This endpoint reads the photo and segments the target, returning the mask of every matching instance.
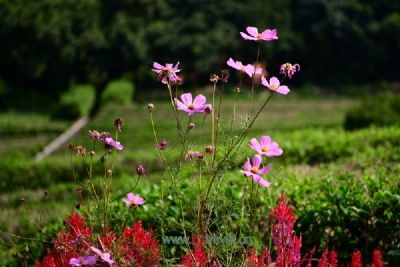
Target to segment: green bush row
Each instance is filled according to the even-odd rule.
[[[371,125],[381,126],[396,125],[400,125],[400,94],[390,93],[384,93],[376,95],[371,95],[364,97],[359,106],[352,109],[346,114],[344,125],[345,129],[352,130],[367,127]]]

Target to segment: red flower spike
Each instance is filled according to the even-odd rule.
[[[337,253],[333,250],[332,250],[329,255],[329,267],[338,267]]]
[[[361,252],[357,250],[358,251],[353,252],[351,260],[351,267],[363,267],[362,264],[362,256]]]
[[[382,260],[382,256],[380,251],[379,249],[375,249],[373,253],[373,260],[371,266],[372,267],[384,267]]]
[[[183,258],[183,263],[182,263],[184,267],[205,267],[208,261],[207,256],[203,249],[203,245],[204,239],[203,237],[197,237],[194,233],[192,236],[192,241],[195,245],[194,250],[191,251],[186,253],[186,254]]]

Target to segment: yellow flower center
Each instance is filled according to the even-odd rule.
[[[275,91],[277,88],[278,87],[274,84],[271,85],[271,90]]]
[[[262,149],[262,152],[268,152],[268,148],[266,147],[262,147],[261,151]]]
[[[254,167],[252,167],[251,172],[255,174],[258,174],[259,171],[258,168]]]
[[[192,104],[191,103],[188,107],[189,110],[194,110],[195,108],[196,107]]]
[[[136,199],[132,199],[131,202],[132,204],[136,205],[137,203]]]
[[[262,38],[262,34],[260,32],[257,36],[258,39],[260,40]]]

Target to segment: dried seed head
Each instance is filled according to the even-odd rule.
[[[221,81],[225,83],[227,83],[230,75],[229,70],[225,69],[224,68],[221,72]]]
[[[148,105],[147,103],[147,107],[150,112],[154,110],[154,104],[153,103],[149,103]]]
[[[220,78],[219,77],[219,76],[215,74],[211,74],[210,79],[211,82],[216,83],[218,82]]]
[[[76,147],[74,145],[70,143],[69,145],[68,143],[68,149],[72,150]]]
[[[205,152],[209,154],[213,154],[215,150],[215,148],[211,145],[210,145],[205,148]]]
[[[84,147],[80,145],[75,148],[76,152],[77,155],[80,156],[84,156],[86,153],[86,148],[84,148]]]
[[[123,132],[122,131],[123,119],[119,117],[117,117],[114,121],[114,126],[118,132],[119,133]]]

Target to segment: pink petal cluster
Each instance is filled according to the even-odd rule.
[[[180,97],[182,101],[179,101],[179,100],[175,98],[175,102],[178,110],[186,111],[185,112],[189,115],[187,116],[191,116],[195,113],[203,113],[208,111],[212,109],[212,107],[210,104],[206,104],[206,98],[202,95],[197,95],[193,101],[191,93],[185,93],[180,96]]]
[[[128,193],[127,196],[127,198],[123,199],[123,200],[127,206],[134,206],[143,205],[145,202],[143,198],[138,195],[136,195],[132,193]]]
[[[265,187],[269,187],[270,185],[269,181],[264,180],[262,176],[261,175],[268,173],[270,170],[270,166],[260,169],[260,166],[262,162],[262,159],[260,155],[256,154],[253,158],[252,163],[251,165],[249,157],[243,166],[244,170],[239,171],[242,173],[247,177],[251,176],[253,177],[253,181],[260,184],[261,186]]]
[[[280,66],[280,74],[282,74],[289,77],[287,78],[291,79],[294,74],[299,71],[300,71],[300,65],[296,63],[297,64],[292,65],[291,63],[285,63]]]
[[[114,147],[118,150],[122,150],[123,148],[123,147],[120,142],[116,141],[115,141],[110,137],[108,137],[104,139],[106,145],[111,146],[109,147]]]
[[[263,85],[271,90],[284,95],[288,94],[290,91],[288,87],[284,85],[280,85],[280,82],[278,78],[274,77],[270,78],[269,83],[267,80],[263,75],[261,79],[262,85]]]
[[[251,64],[243,65],[244,64],[240,61],[236,61],[231,58],[229,58],[228,62],[227,60],[227,65],[235,69],[245,73],[250,77],[251,77],[254,75],[261,75],[262,73],[262,69],[260,68],[256,68],[252,65]]]
[[[179,68],[178,70],[179,62],[177,62],[174,67],[173,64],[168,63],[164,66],[156,62],[154,62],[152,71],[153,71],[158,74],[158,78],[162,83],[166,84],[169,82],[174,82],[172,83],[178,82],[182,82],[181,78],[177,76],[177,73],[181,71],[180,70]]]
[[[270,30],[272,29],[267,29],[260,33],[259,33],[257,28],[255,27],[250,26],[246,27],[246,29],[247,33],[241,32],[240,31],[240,35],[246,40],[261,41],[261,40],[268,41],[277,40],[278,38],[277,31],[276,29]]]
[[[71,258],[69,262],[70,265],[73,266],[78,266],[92,265],[96,264],[97,258],[96,256],[90,256],[84,257],[80,256],[76,258]]]
[[[250,141],[250,145],[248,145],[260,155],[266,156],[268,157],[281,156],[283,152],[282,150],[276,142],[272,141],[270,136],[261,136],[260,143],[256,138],[252,138]]]
[[[111,257],[110,253],[106,252],[102,252],[102,251],[92,246],[91,249],[93,252],[97,254],[97,256],[99,256],[103,261],[108,263],[111,267],[114,262],[111,258]]]

